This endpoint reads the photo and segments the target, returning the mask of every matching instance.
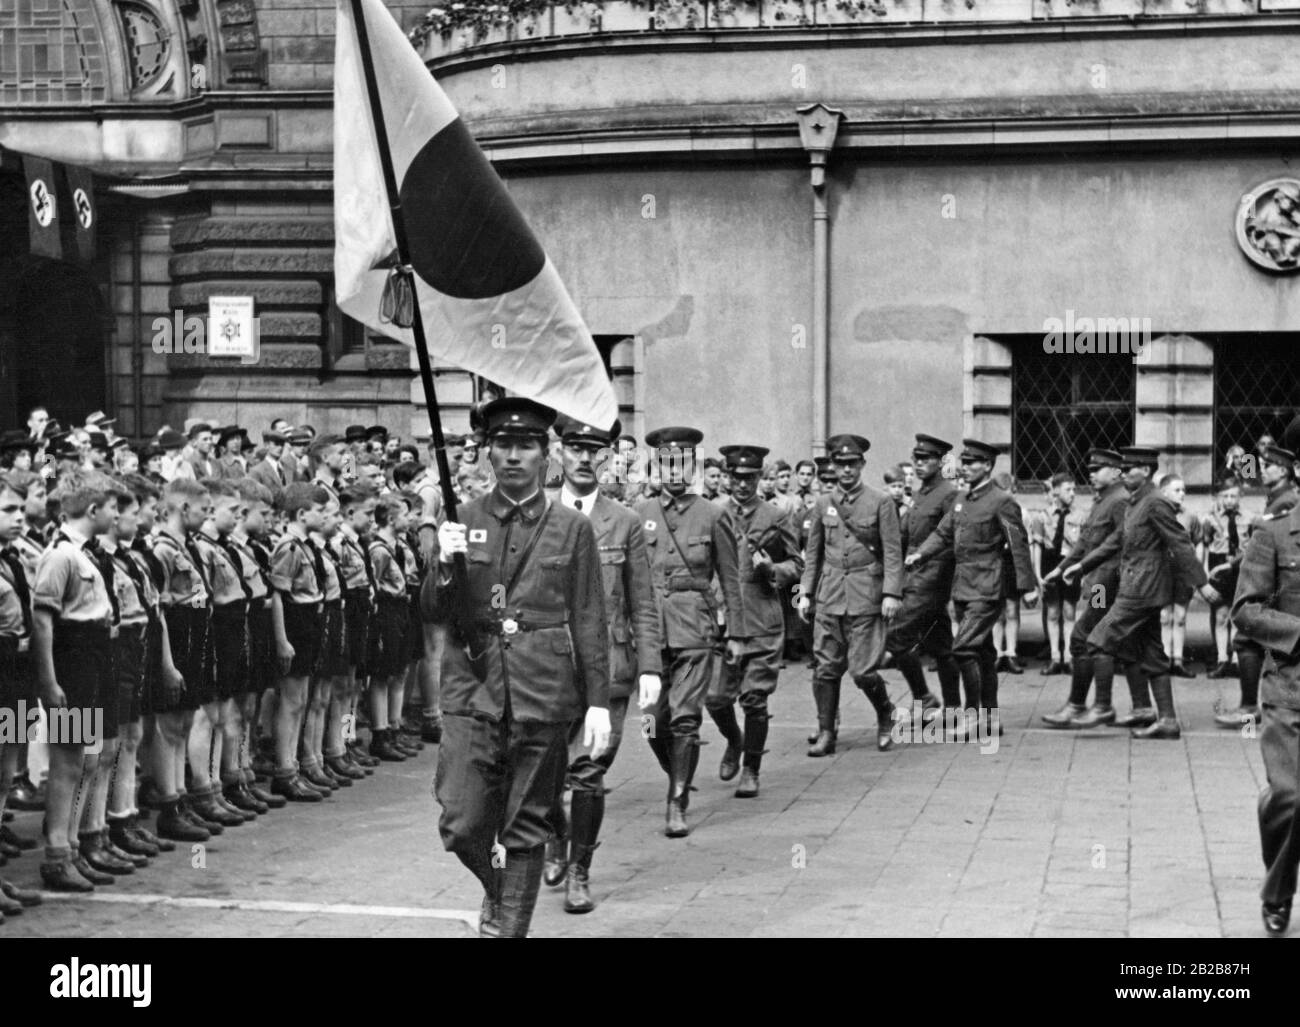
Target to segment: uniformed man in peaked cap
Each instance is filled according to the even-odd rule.
[[[593,757],[575,729],[570,738],[567,786],[572,792],[570,817],[564,818],[562,794],[557,794],[556,811],[557,836],[548,846],[544,880],[550,886],[566,883],[565,911],[579,915],[596,908],[589,891],[589,872],[605,811],[605,775],[618,753],[630,697],[639,691],[638,704],[642,710],[654,708],[660,696],[661,649],[660,622],[642,524],[637,514],[618,501],[605,497],[598,488],[602,456],[610,456],[620,430],[619,421],[607,431],[566,418],[556,428],[562,442],[561,457],[564,481],[555,498],[562,506],[588,518],[595,533],[601,567],[604,605],[609,628],[611,737],[606,753]]]
[[[719,636],[719,618],[711,588],[715,579],[719,580],[728,623],[739,622],[741,615],[734,526],[723,508],[687,490],[695,475],[696,447],[703,441],[703,433],[691,427],[666,427],[647,434],[663,492],[643,500],[635,507],[646,537],[661,614],[663,644],[662,665],[667,679],[657,704],[649,742],[670,780],[667,805],[665,835],[680,838],[690,833],[685,814],[698,757],[702,707],[712,675],[715,645]]]
[[[886,647],[894,658],[894,663],[907,681],[914,699],[921,701],[923,709],[938,708],[939,702],[928,689],[919,653],[924,650],[935,658],[944,706],[960,706],[959,673],[952,652],[952,630],[947,608],[952,583],[953,559],[950,553],[940,553],[926,564],[905,571],[901,608],[889,626]],[[906,544],[910,553],[928,538],[959,498],[955,487],[941,475],[943,457],[953,448],[951,443],[927,434],[916,434],[912,455],[918,483],[907,519]]]
[[[609,646],[598,547],[589,518],[547,498],[539,485],[553,411],[530,400],[512,397],[492,401],[482,412],[497,484],[492,491],[458,509],[460,523],[447,521],[438,527],[439,565],[432,580],[432,615],[453,632],[442,658],[443,731],[434,792],[443,808],[439,826],[443,842],[478,878],[486,891],[479,927],[484,936],[526,937],[542,878],[545,842],[550,838],[557,777],[565,771],[570,724],[584,720],[584,743],[597,760],[609,743]],[[451,566],[456,553],[464,554],[469,573],[462,590]],[[493,846],[505,850],[503,864]]]
[[[906,558],[909,566],[926,561],[950,550],[955,556],[952,596],[959,624],[952,646],[966,694],[967,719],[963,728],[968,737],[980,710],[987,711],[991,730],[1000,732],[996,654],[990,634],[1003,606],[1003,549],[1009,548],[1015,571],[1015,588],[1030,606],[1037,601],[1036,581],[1021,509],[1012,497],[992,483],[992,472],[998,451],[994,445],[966,438],[960,458],[961,474],[970,486],[923,544]]]
[[[1056,712],[1042,716],[1043,721],[1053,728],[1084,729],[1115,723],[1116,716],[1112,702],[1114,667],[1112,656],[1088,653],[1087,638],[1106,612],[1119,589],[1119,548],[1111,546],[1111,555],[1091,569],[1080,584],[1081,602],[1070,640],[1072,682],[1066,703]],[[1044,582],[1076,576],[1080,562],[1112,538],[1121,536],[1128,494],[1120,480],[1123,463],[1121,455],[1114,450],[1095,448],[1088,452],[1088,472],[1094,495],[1094,501],[1075,545],[1045,577]],[[1096,683],[1095,701],[1090,710],[1086,706],[1088,691],[1095,677]]]
[[[725,666],[705,704],[727,743],[718,773],[722,780],[729,781],[744,767],[735,797],[750,798],[758,796],[760,768],[768,731],[768,696],[775,690],[785,641],[781,589],[798,581],[803,566],[794,529],[788,517],[772,504],[759,499],[757,487],[767,449],[749,445],[722,446],[734,488],[725,507],[736,540],[739,583],[737,616],[728,618]],[[737,696],[744,713],[744,733],[738,725],[735,710]]]
[[[884,659],[887,625],[901,606],[903,557],[898,513],[892,499],[884,492],[865,485],[860,478],[869,441],[858,435],[840,434],[827,439],[827,450],[839,478],[835,490],[823,493],[814,505],[798,607],[804,617],[815,600],[814,647],[817,660],[812,682],[818,717],[818,734],[807,755],[821,757],[835,753],[841,679],[846,670],[870,700],[877,713],[877,747],[883,751],[890,748],[894,709],[883,681],[876,672]]]
[[[1109,656],[1125,670],[1133,701],[1133,713],[1126,721],[1134,738],[1175,740],[1181,736],[1172,693],[1169,656],[1164,651],[1159,618],[1161,609],[1190,584],[1209,602],[1221,601],[1209,582],[1173,506],[1163,498],[1153,481],[1160,454],[1154,449],[1133,446],[1119,449],[1123,465],[1123,484],[1129,496],[1122,529],[1076,565],[1085,575],[1120,553],[1119,587],[1113,602],[1087,638],[1088,653],[1095,658]],[[1154,693],[1156,709],[1152,711],[1150,694]]]

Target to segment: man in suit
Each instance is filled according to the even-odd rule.
[[[190,463],[194,478],[199,481],[218,477],[218,464],[213,454],[214,440],[212,425],[202,422],[198,422],[191,425],[187,433],[190,446],[193,451]]]
[[[730,781],[739,772],[743,753],[743,772],[734,796],[742,798],[758,797],[761,762],[768,731],[768,697],[776,688],[785,640],[782,590],[798,581],[802,566],[796,535],[787,515],[757,494],[767,448],[735,444],[720,449],[733,480],[733,490],[723,509],[731,520],[737,548],[738,594],[737,618],[728,619],[725,662],[721,675],[714,677],[705,706],[727,742],[719,770],[720,779]],[[743,735],[735,712],[737,697],[744,712]]]
[[[1300,786],[1300,505],[1287,511],[1263,514],[1247,545],[1232,609],[1233,623],[1239,633],[1268,654],[1264,664],[1260,743],[1268,783],[1257,804],[1263,857],[1267,871],[1261,891],[1263,924],[1270,935],[1280,937],[1288,930],[1300,859],[1300,832],[1297,828],[1297,797]],[[1267,459],[1274,462],[1281,458],[1280,447],[1271,447]],[[1291,468],[1300,469],[1293,457]]]
[[[961,475],[969,486],[922,546],[906,557],[909,568],[951,550],[955,558],[952,597],[959,625],[952,647],[965,691],[967,716],[962,732],[969,736],[982,709],[987,717],[990,731],[1002,732],[998,704],[997,654],[990,635],[1004,605],[1003,551],[1008,549],[1014,570],[1014,586],[1031,608],[1038,598],[1026,528],[1018,503],[991,480],[998,451],[994,445],[966,438],[960,459]]]
[[[895,504],[887,494],[860,481],[869,440],[858,435],[837,434],[826,441],[831,463],[837,474],[837,487],[820,495],[814,505],[797,608],[806,619],[813,600],[815,669],[812,682],[818,718],[818,734],[807,755],[818,758],[835,753],[841,680],[846,670],[872,703],[877,715],[877,746],[882,752],[890,748],[894,708],[882,679],[875,672],[884,660],[887,626],[901,606],[903,554],[900,527]]]
[[[1213,589],[1173,506],[1161,496],[1153,481],[1159,458],[1158,451],[1145,447],[1127,447],[1120,450],[1123,466],[1123,484],[1129,495],[1121,533],[1113,535],[1076,565],[1084,575],[1104,565],[1118,551],[1120,555],[1119,583],[1114,602],[1088,636],[1087,648],[1094,661],[1108,656],[1125,669],[1135,710],[1129,720],[1134,738],[1175,740],[1181,736],[1172,693],[1169,658],[1162,645],[1160,610],[1171,602],[1182,584],[1191,584],[1209,604],[1221,602],[1219,594]],[[1156,710],[1151,709],[1150,694],[1154,693]]]
[[[589,891],[589,872],[605,811],[604,779],[619,750],[631,694],[639,692],[638,706],[643,710],[653,707],[659,700],[662,640],[649,559],[640,519],[631,509],[600,494],[598,478],[603,455],[608,456],[621,427],[617,421],[609,432],[567,418],[558,425],[564,480],[556,497],[561,505],[588,518],[595,533],[601,568],[605,611],[609,629],[610,673],[610,743],[605,752],[595,758],[582,743],[577,722],[570,736],[568,773],[560,779],[556,800],[556,837],[548,843],[544,882],[550,886],[566,883],[565,910],[578,915],[596,908]],[[566,824],[561,797],[566,786],[572,793],[570,813]]]
[[[1088,652],[1087,640],[1117,594],[1119,585],[1120,551],[1112,544],[1109,556],[1094,566],[1080,582],[1078,612],[1070,638],[1071,688],[1066,703],[1056,712],[1041,717],[1050,727],[1084,729],[1115,723],[1116,714],[1112,704],[1114,659],[1106,654],[1093,655]],[[1045,586],[1060,578],[1078,576],[1080,562],[1114,537],[1121,538],[1128,493],[1120,480],[1123,462],[1119,452],[1094,447],[1088,454],[1088,469],[1094,500],[1076,543],[1044,578]],[[1095,677],[1096,684],[1095,702],[1090,710],[1086,707],[1088,692]]]
[[[291,473],[282,460],[288,436],[278,431],[268,430],[263,436],[266,451],[263,459],[249,469],[249,475],[275,494],[284,490],[292,481]]]
[[[642,499],[635,509],[644,529],[661,613],[662,664],[667,680],[656,705],[648,743],[670,779],[664,834],[675,839],[690,834],[685,815],[698,758],[702,707],[713,673],[714,648],[720,634],[719,613],[712,593],[714,579],[719,580],[728,623],[741,619],[733,525],[720,505],[688,490],[696,472],[696,450],[704,434],[691,427],[667,427],[647,434],[647,441],[656,462],[663,494]]]

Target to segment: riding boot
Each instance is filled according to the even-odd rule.
[[[921,661],[916,649],[912,649],[894,654],[894,664],[902,674],[909,687],[912,697],[918,700],[923,700],[930,694]]]
[[[965,695],[965,708],[969,710],[978,710],[981,705],[982,677],[979,657],[972,655],[957,658],[957,664]]]
[[[1252,709],[1258,706],[1259,689],[1262,673],[1263,654],[1253,648],[1243,647],[1237,654],[1240,670],[1241,692],[1241,708]]]
[[[500,938],[523,938],[527,937],[540,888],[545,855],[543,846],[539,845],[527,850],[507,852],[505,866],[501,872],[500,911]]]
[[[939,681],[943,706],[947,708],[961,708],[961,678],[956,659],[949,652],[936,657],[936,672]]]
[[[836,743],[836,724],[838,708],[838,685],[814,676],[812,687],[817,711],[818,725],[818,732],[807,754],[812,757],[819,757],[834,754]]]
[[[725,706],[708,707],[709,714],[726,741],[726,746],[719,767],[719,776],[721,780],[728,781],[734,778],[738,772],[741,754],[745,747],[745,739],[738,724],[734,704],[729,702]]]
[[[1177,718],[1173,697],[1171,679],[1167,673],[1151,678],[1150,686],[1155,698],[1158,719],[1148,727],[1131,731],[1131,737],[1145,739],[1176,740],[1181,737],[1181,730]]]
[[[685,818],[685,812],[688,807],[690,787],[698,757],[698,739],[690,736],[673,736],[670,753],[671,771],[670,789],[667,806],[665,835],[669,837],[684,837],[690,833]]]
[[[656,719],[651,725],[651,732],[647,738],[648,744],[665,774],[671,777],[670,755],[671,741],[671,730],[667,719]]]
[[[573,795],[571,825],[572,847],[566,883],[565,912],[579,914],[589,912],[596,907],[589,894],[589,872],[593,854],[598,844],[597,840],[604,814],[605,798],[603,791],[575,791]]]
[[[877,717],[877,747],[879,751],[888,751],[893,745],[892,731],[894,719],[895,708],[889,697],[887,688],[879,673],[871,672],[856,681],[857,685],[865,694],[875,710]]]
[[[736,797],[752,798],[757,796],[759,787],[758,777],[767,738],[770,717],[765,709],[751,711],[747,709],[745,717],[743,769],[742,779],[735,793]]]

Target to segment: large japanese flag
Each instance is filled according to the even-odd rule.
[[[454,108],[381,0],[361,0],[415,275],[416,315],[423,318],[431,354],[589,424],[611,427],[618,414],[616,399],[594,342],[556,270]],[[381,317],[381,304],[396,248],[351,1],[339,0],[336,49],[334,190],[336,295],[339,306],[351,317],[388,336],[413,345],[413,332]]]

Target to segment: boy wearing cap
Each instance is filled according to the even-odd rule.
[[[430,576],[432,619],[448,624],[457,634],[443,655],[443,738],[439,749],[435,791],[443,810],[439,825],[444,844],[477,876],[485,890],[479,930],[485,936],[526,937],[540,885],[558,778],[564,771],[570,723],[584,720],[584,742],[598,760],[609,744],[609,645],[598,550],[592,525],[584,515],[549,500],[540,487],[553,411],[523,398],[504,398],[485,405],[482,414],[497,484],[490,494],[459,509],[460,523],[446,521],[438,528],[438,569]],[[467,574],[452,571],[456,554],[462,554]]]
[[[967,720],[961,730],[968,738],[981,709],[986,710],[993,730],[1002,731],[998,714],[997,654],[992,641],[992,629],[1004,607],[1003,549],[1008,549],[1016,588],[1029,608],[1037,602],[1037,586],[1022,512],[1013,498],[993,483],[992,473],[997,454],[996,446],[966,438],[960,461],[962,477],[969,487],[922,546],[907,557],[908,567],[951,549],[955,557],[952,597],[960,625],[952,646],[966,694]]]
[[[1295,488],[1294,471],[1297,455],[1271,442],[1263,447],[1260,463],[1260,476],[1266,490],[1266,506],[1264,512],[1251,526],[1248,537],[1265,524],[1288,513],[1300,500]],[[1265,652],[1261,645],[1238,632],[1234,636],[1232,646],[1237,656],[1241,682],[1241,700],[1237,709],[1216,715],[1216,722],[1220,727],[1235,728],[1249,720],[1260,722],[1258,697]],[[1238,559],[1231,576],[1237,578],[1242,557]]]
[[[1159,453],[1146,447],[1128,447],[1120,450],[1123,466],[1122,482],[1129,496],[1121,533],[1110,538],[1076,565],[1081,572],[1088,573],[1120,552],[1120,577],[1115,599],[1088,637],[1088,651],[1093,657],[1108,656],[1125,669],[1135,709],[1127,722],[1133,725],[1132,737],[1146,739],[1176,739],[1180,737],[1170,678],[1170,662],[1161,638],[1160,613],[1187,585],[1197,589],[1207,602],[1221,602],[1219,594],[1210,585],[1189,538],[1172,505],[1161,496],[1153,481]],[[1151,711],[1150,694],[1155,696],[1156,711]]]
[[[1092,568],[1079,584],[1080,603],[1069,643],[1071,662],[1071,688],[1065,704],[1055,712],[1041,717],[1052,728],[1090,728],[1115,722],[1116,716],[1112,703],[1114,662],[1110,656],[1089,654],[1087,637],[1104,615],[1117,593],[1119,584],[1119,549],[1111,543],[1108,556]],[[1077,539],[1058,564],[1043,577],[1044,588],[1058,580],[1077,576],[1080,562],[1110,540],[1121,538],[1128,494],[1120,480],[1122,459],[1118,452],[1095,447],[1088,453],[1088,472],[1094,500]],[[1095,677],[1096,689],[1093,707],[1087,708],[1088,691]]]
[[[937,710],[941,703],[929,690],[919,653],[924,650],[935,659],[943,706],[960,707],[959,674],[952,652],[952,626],[946,610],[951,589],[954,560],[950,552],[944,551],[925,564],[904,570],[902,604],[887,629],[886,649],[907,682],[914,700],[921,702],[923,711]],[[903,542],[905,552],[913,552],[927,540],[958,499],[955,488],[941,475],[943,458],[953,448],[950,443],[929,435],[917,434],[912,454],[916,479],[912,506],[907,512]]]
[[[1263,858],[1266,868],[1261,894],[1263,923],[1270,936],[1281,937],[1288,929],[1300,860],[1300,834],[1296,832],[1297,796],[1300,786],[1300,506],[1292,506],[1289,511],[1264,515],[1248,541],[1231,616],[1239,634],[1271,654],[1263,673],[1260,742],[1268,785],[1259,798],[1258,811]],[[1293,452],[1273,445],[1264,458],[1276,467],[1290,459],[1291,474],[1297,469]],[[1272,494],[1281,494],[1281,478],[1276,469],[1262,475]],[[1286,440],[1294,445],[1290,428]]]
[[[807,755],[818,758],[835,753],[841,680],[846,670],[871,702],[877,714],[877,746],[882,752],[890,748],[894,709],[883,680],[877,672],[884,659],[887,627],[901,606],[903,557],[901,533],[896,506],[887,494],[864,484],[860,478],[870,442],[859,435],[835,434],[826,443],[837,478],[836,490],[820,495],[813,508],[798,609],[805,619],[815,598],[814,645],[817,660],[812,682],[818,718],[818,734]]]
[[[780,590],[799,581],[803,565],[795,533],[788,519],[779,509],[759,497],[760,476],[774,465],[762,463],[769,450],[756,446],[734,445],[721,448],[733,481],[733,491],[724,509],[732,524],[731,532],[736,542],[737,590],[728,605],[736,614],[728,617],[725,666],[706,699],[706,707],[727,742],[719,770],[720,779],[730,781],[744,768],[734,796],[741,798],[758,797],[759,776],[768,730],[768,697],[776,688],[784,645],[784,615]],[[745,715],[742,735],[735,712],[737,696]]]
[[[560,780],[555,809],[556,837],[548,843],[544,879],[546,885],[566,884],[565,911],[579,915],[595,909],[588,887],[589,871],[605,812],[605,776],[618,753],[631,694],[639,689],[639,707],[644,710],[656,705],[661,688],[659,619],[644,536],[638,516],[625,506],[604,496],[598,488],[602,454],[607,456],[620,427],[617,421],[609,432],[566,418],[559,427],[564,480],[556,498],[562,506],[588,518],[596,535],[603,585],[604,605],[609,628],[611,733],[608,749],[595,759],[582,744],[581,725],[575,721],[570,734],[567,775]],[[572,791],[571,814],[566,823],[561,796],[566,785]]]
[[[719,582],[726,621],[734,623],[740,620],[739,585],[734,527],[721,504],[729,500],[724,494],[710,501],[687,490],[695,474],[696,452],[704,433],[690,427],[668,427],[647,434],[663,494],[644,499],[635,508],[644,528],[661,615],[662,663],[667,681],[660,694],[649,744],[670,780],[664,833],[669,837],[685,837],[690,830],[685,818],[694,773],[698,762],[702,706],[714,675],[715,648],[721,640],[723,613],[715,599],[714,582]]]

